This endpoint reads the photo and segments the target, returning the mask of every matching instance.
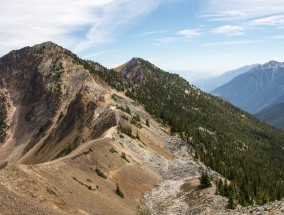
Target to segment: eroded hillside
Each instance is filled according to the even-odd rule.
[[[0,65],[1,93],[4,103],[4,109],[2,109],[2,114],[6,120],[2,123],[6,123],[6,127],[2,129],[2,137],[3,141],[0,150],[0,160],[6,159],[10,161],[20,160],[25,163],[38,163],[59,157],[67,153],[68,148],[75,148],[84,142],[100,135],[108,128],[116,124],[115,123],[113,112],[108,110],[106,102],[107,98],[106,91],[109,96],[109,88],[105,85],[96,83],[95,79],[83,66],[78,64],[68,55],[64,49],[50,42],[32,47],[28,47],[17,51],[13,51],[1,59]],[[101,118],[96,116],[101,114]]]

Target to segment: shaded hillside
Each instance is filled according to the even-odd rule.
[[[284,129],[284,103],[281,103],[270,108],[266,108],[266,109],[259,112],[254,115],[258,118],[258,119],[271,125],[278,128]]]
[[[192,83],[203,91],[208,92],[208,93],[221,86],[227,83],[237,76],[242,74],[257,66],[257,64],[253,64],[255,65],[248,65],[234,70],[228,71],[221,75],[216,77],[201,81],[196,82]]]
[[[257,66],[246,73],[236,77],[228,83],[214,90],[212,93],[218,95],[233,104],[248,112],[252,113],[256,113],[261,110],[272,105],[275,105],[283,102],[284,88],[284,63],[280,63],[275,61],[271,61],[265,64]]]

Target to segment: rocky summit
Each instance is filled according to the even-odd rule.
[[[0,59],[0,190],[0,215],[21,214],[91,214],[101,215],[116,214],[126,215],[135,214],[284,214],[283,201],[278,200],[265,204],[265,198],[258,195],[254,196],[250,193],[249,199],[260,198],[262,206],[256,206],[257,200],[253,200],[254,206],[242,207],[249,202],[236,202],[235,209],[228,209],[233,196],[221,193],[218,181],[233,184],[237,187],[235,195],[242,197],[243,188],[236,178],[242,175],[248,183],[262,178],[255,172],[242,172],[241,160],[245,158],[248,164],[254,165],[250,149],[260,153],[263,148],[270,152],[279,151],[283,146],[279,141],[283,134],[257,121],[251,116],[221,100],[198,90],[176,75],[169,74],[140,58],[135,58],[113,70],[109,70],[97,63],[80,59],[73,53],[51,42],[48,42],[8,53]],[[223,126],[213,124],[214,116],[219,116],[224,107],[228,108],[224,115],[229,116],[227,128],[235,115],[242,128],[252,129],[257,133],[252,137],[242,133],[238,127],[226,135],[222,132],[227,121],[221,121]],[[202,187],[199,179],[205,173],[209,175],[211,186]],[[227,160],[228,155],[241,163],[234,169],[229,169],[231,160]],[[178,107],[179,113],[185,118],[172,119],[174,107]],[[250,140],[255,137],[262,142],[258,151]],[[264,167],[258,163],[260,172],[270,167],[270,153]],[[282,176],[277,169],[281,162],[281,156],[274,152],[273,158],[279,159],[279,164],[274,166],[276,173]],[[216,155],[218,143],[222,144],[222,157]],[[271,188],[261,183],[263,195]],[[272,194],[273,199],[279,199],[280,191]],[[275,141],[269,145],[265,139]],[[184,120],[189,119],[191,123],[186,124]],[[281,181],[274,186],[281,187]],[[243,139],[234,133],[242,134]],[[149,87],[158,85],[154,90]],[[177,101],[188,101],[183,104]],[[217,167],[216,162],[223,164]],[[237,152],[232,155],[227,152]]]

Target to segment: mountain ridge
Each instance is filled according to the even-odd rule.
[[[217,213],[226,211],[226,198],[236,196],[237,205],[264,204],[268,201],[279,199],[284,195],[283,182],[277,180],[284,174],[281,168],[283,161],[282,153],[284,133],[260,122],[249,114],[211,95],[202,92],[177,75],[165,72],[149,62],[139,58],[132,59],[119,71],[109,70],[97,63],[81,59],[71,52],[51,43],[47,43],[13,52],[6,57],[0,59],[0,74],[2,98],[7,114],[1,114],[2,120],[8,124],[6,138],[17,141],[13,144],[5,142],[0,147],[2,160],[15,161],[5,166],[0,172],[0,179],[5,189],[10,187],[16,196],[23,196],[34,204],[38,202],[61,213],[65,211],[75,214],[97,214],[110,213],[133,214],[147,190],[150,194],[144,198],[146,209],[158,214],[161,207],[164,212],[175,213],[180,211],[184,214],[197,210],[201,213],[207,210]],[[180,190],[184,184],[200,193],[193,196],[195,207],[189,208],[190,203],[183,199],[178,199],[179,204],[172,208],[166,201],[167,197],[163,189],[169,186],[182,196],[190,194],[191,190]],[[222,189],[216,185],[203,191],[198,186],[198,179],[202,171],[206,171],[217,181],[221,179],[222,186],[226,184],[224,177],[231,181],[230,192],[224,194]],[[29,190],[38,191],[47,199],[32,198],[33,194],[21,188],[23,181]],[[124,200],[115,194],[118,184],[126,194]],[[206,207],[198,200],[209,193],[210,198]],[[149,207],[153,199],[159,207]],[[67,181],[63,189],[58,187],[62,181]],[[74,203],[74,194],[81,197]],[[91,207],[95,201],[102,203]],[[16,181],[10,181],[16,173]],[[215,191],[225,197],[214,195]],[[166,199],[156,198],[161,194]],[[10,198],[1,193],[4,199]],[[178,200],[173,197],[172,204]],[[153,190],[155,183],[160,184]],[[7,157],[7,145],[10,149]],[[21,132],[15,132],[17,127]],[[30,181],[29,174],[33,176]]]
[[[258,65],[259,64],[254,64],[252,65],[248,65],[241,67],[237,69],[228,71],[223,74],[216,77],[214,77],[210,79],[198,82],[197,82],[192,83],[202,90],[208,93],[209,93],[219,87],[227,83],[237,76],[242,74],[248,71]]]
[[[257,66],[246,73],[243,74],[236,77],[228,83],[214,90],[212,93],[220,96],[235,105],[251,113],[255,113],[266,107],[277,104],[282,102],[284,92],[282,88],[284,83],[283,75],[284,71],[283,63],[277,62],[275,61],[271,61],[265,64]]]

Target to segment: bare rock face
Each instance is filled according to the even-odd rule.
[[[151,72],[143,65],[143,61],[141,59],[137,58],[132,58],[127,64],[121,71],[121,73],[125,74],[133,83],[134,84],[138,84],[142,83],[146,80],[148,75],[150,75]]]
[[[46,161],[65,154],[63,149],[69,146],[76,147],[89,138],[89,136],[94,136],[103,132],[98,128],[92,131],[96,118],[96,110],[101,108],[96,103],[103,100],[106,88],[98,84],[89,72],[76,62],[74,56],[61,47],[51,42],[47,42],[42,44],[31,47],[27,47],[17,51],[13,51],[0,59],[0,103],[1,107],[0,116],[0,160],[19,160],[30,163]],[[108,125],[113,123],[104,122]]]

